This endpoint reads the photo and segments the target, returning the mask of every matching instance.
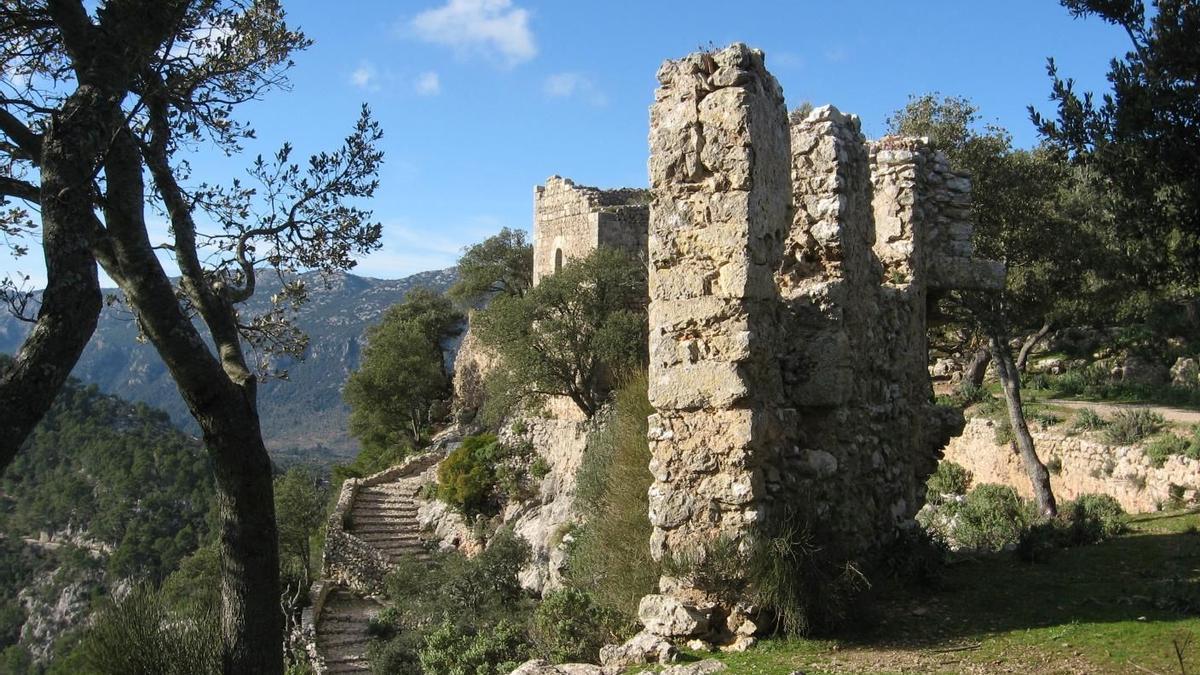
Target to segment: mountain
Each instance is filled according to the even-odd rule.
[[[99,392],[96,386],[69,381],[0,479],[0,673],[40,672],[30,661],[44,662],[69,650],[101,598],[136,579],[159,580],[176,568],[178,563],[210,538],[215,497],[207,455],[197,440],[179,430],[164,412]]]
[[[268,379],[259,384],[259,403],[264,439],[275,460],[281,464],[303,461],[325,464],[351,459],[358,451],[356,442],[347,435],[347,410],[340,393],[347,376],[358,366],[364,331],[391,305],[400,302],[408,291],[421,285],[442,293],[457,279],[454,268],[421,273],[392,281],[342,273],[325,279],[316,273],[303,274],[310,296],[299,312],[296,324],[311,338],[303,361],[276,360],[274,365],[288,370],[288,380]],[[145,402],[166,411],[177,425],[194,434],[199,433],[162,361],[151,345],[139,343],[133,314],[118,301],[104,308],[97,330],[72,374],[80,380],[98,385],[101,391],[131,400]],[[0,353],[14,354],[31,326],[6,314],[0,316]],[[263,274],[254,297],[245,304],[249,315],[264,311],[281,284],[271,275]],[[106,293],[119,297],[116,291]]]

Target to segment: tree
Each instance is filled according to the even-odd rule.
[[[399,303],[388,310],[379,324],[369,328],[361,366],[348,379],[343,396],[351,407],[350,431],[369,450],[376,453],[392,448],[420,443],[422,429],[430,422],[432,405],[450,395],[450,378],[444,366],[442,343],[459,331],[462,318],[447,299],[426,289],[414,289]]]
[[[978,109],[966,99],[927,95],[912,98],[906,107],[888,119],[893,132],[930,138],[931,147],[944,153],[953,167],[971,174],[976,253],[981,257],[1004,261],[1008,273],[1002,291],[956,293],[952,300],[957,318],[977,339],[978,348],[964,382],[980,385],[988,357],[993,361],[1003,389],[1017,448],[1029,475],[1041,513],[1054,516],[1057,508],[1045,466],[1037,456],[1020,400],[1020,373],[1011,353],[1010,338],[1014,330],[1030,330],[1033,325],[1042,326],[1033,335],[1048,333],[1046,326],[1078,309],[1072,305],[1085,295],[1083,261],[1090,260],[1087,220],[1071,209],[1063,195],[1071,190],[1071,172],[1047,149],[1013,150],[1008,132],[996,126],[979,127]]]
[[[0,196],[28,204],[5,212],[5,235],[16,236],[35,226],[29,211],[36,211],[48,281],[29,337],[0,379],[0,467],[6,466],[61,386],[94,329],[101,303],[96,263],[116,282],[145,339],[155,346],[200,427],[216,478],[222,602],[223,669],[232,673],[280,673],[282,667],[279,567],[270,460],[262,443],[255,391],[265,355],[275,352],[301,353],[305,341],[288,321],[289,311],[305,298],[303,286],[289,280],[265,316],[247,316],[243,303],[255,294],[257,275],[267,270],[286,278],[297,269],[340,270],[353,266],[352,256],[377,247],[381,228],[349,200],[372,196],[382,155],[374,147],[381,134],[366,109],[340,149],[314,155],[304,166],[292,162],[289,143],[271,158],[257,158],[248,171],[253,187],[235,179],[229,186],[189,186],[187,154],[205,144],[234,155],[254,130],[233,117],[239,106],[284,83],[292,54],[310,44],[303,34],[288,26],[278,0],[107,0],[90,12],[81,0],[7,0],[0,15],[0,70],[10,75],[0,105]],[[153,245],[146,227],[147,205],[167,214],[173,240]],[[172,255],[181,275],[175,286],[155,254],[160,249]],[[12,280],[3,286],[11,305],[24,310]],[[264,357],[252,365],[243,342]],[[216,349],[210,348],[192,319],[203,325]]]
[[[1142,0],[1061,0],[1064,7],[1076,18],[1094,16],[1121,28],[1129,37],[1132,50],[1112,60],[1108,77],[1113,89],[1097,101],[1091,93],[1077,94],[1072,80],[1060,78],[1053,58],[1047,64],[1052,83],[1051,100],[1057,107],[1056,118],[1045,118],[1031,106],[1030,115],[1045,139],[1083,169],[1099,205],[1111,215],[1110,225],[1125,254],[1109,264],[1120,263],[1137,287],[1155,289],[1170,299],[1195,301],[1196,285],[1200,283],[1200,105],[1200,51],[1200,5],[1193,0],[1156,0],[1150,13]]]
[[[523,295],[498,296],[488,308],[475,314],[473,327],[478,330],[479,340],[498,354],[500,363],[494,372],[506,382],[506,393],[514,403],[536,401],[549,396],[568,396],[586,417],[591,418],[603,403],[614,373],[644,365],[647,359],[646,308],[648,298],[645,267],[619,251],[600,247],[585,258],[569,262],[561,271],[547,277]]]
[[[504,228],[499,233],[479,243],[465,248],[458,262],[459,281],[449,290],[450,297],[463,304],[473,304],[493,293],[499,293],[520,297],[532,287],[533,256],[532,245],[527,242],[524,231]]]
[[[300,572],[297,580],[305,590],[313,580],[311,540],[325,520],[327,495],[318,485],[316,478],[310,470],[297,465],[275,480],[274,493],[282,563],[285,570],[289,568]]]

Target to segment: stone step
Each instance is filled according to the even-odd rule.
[[[354,634],[328,634],[322,631],[317,640],[318,645],[324,650],[330,650],[355,646],[362,646],[361,652],[365,654],[371,639],[370,636],[364,630]]]
[[[380,531],[360,532],[353,533],[363,541],[373,545],[377,545],[381,543],[400,542],[420,545],[424,542],[418,535],[400,530],[394,530],[388,531],[378,530]]]
[[[353,512],[352,518],[353,522],[358,522],[366,520],[401,520],[417,522],[417,511],[408,509],[364,509]]]

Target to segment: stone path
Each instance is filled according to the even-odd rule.
[[[389,563],[394,565],[405,555],[427,562],[431,557],[421,540],[415,497],[423,481],[418,475],[373,486],[359,486],[352,503],[346,531],[381,552]],[[383,605],[373,598],[361,597],[340,586],[330,592],[321,611],[316,630],[316,644],[329,673],[352,673],[369,672],[368,652],[371,641],[367,628],[370,619],[383,609]]]
[[[1200,411],[1149,404],[1101,402],[1055,399],[1043,399],[1038,402],[1075,410],[1089,408],[1101,416],[1108,417],[1117,412],[1140,409],[1149,410],[1160,415],[1169,422],[1181,424],[1193,424],[1200,423]]]

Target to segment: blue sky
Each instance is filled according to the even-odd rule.
[[[384,129],[386,158],[379,192],[371,205],[384,227],[384,249],[361,262],[355,273],[388,278],[451,265],[462,247],[507,226],[529,228],[534,186],[555,173],[601,187],[646,185],[647,123],[658,64],[704,46],[742,41],[766,51],[768,67],[782,83],[790,107],[806,100],[859,114],[869,137],[883,134],[887,115],[904,104],[909,94],[932,92],[970,97],[988,120],[1009,128],[1020,147],[1037,142],[1025,109],[1030,103],[1049,111],[1045,59],[1050,56],[1086,90],[1104,90],[1108,59],[1127,50],[1127,38],[1117,29],[1094,19],[1075,20],[1054,0],[789,2],[692,0],[410,0],[403,2],[368,0],[292,0],[285,3],[291,21],[316,41],[313,47],[297,56],[290,89],[243,108],[242,116],[257,126],[260,139],[249,150],[266,154],[288,139],[304,154],[336,145],[349,129],[362,102],[369,103]],[[195,159],[198,178],[225,181],[240,174],[250,157],[229,160],[203,156]],[[15,263],[0,259],[0,271],[19,269],[42,278],[33,255]]]

